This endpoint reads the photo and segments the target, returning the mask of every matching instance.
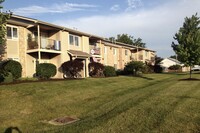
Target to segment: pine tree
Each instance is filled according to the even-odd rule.
[[[1,9],[0,14],[0,61],[1,61],[5,53],[6,43],[6,31],[7,33],[6,28],[6,26],[7,22],[11,15],[11,13],[6,13],[8,12],[4,13],[2,12],[3,6],[1,5],[4,1],[5,0],[0,0],[0,11]]]
[[[179,43],[177,44],[174,43],[176,42],[172,42],[172,47],[178,57],[178,60],[185,64],[185,65],[190,67],[190,79],[192,75],[191,67],[195,65],[200,64],[200,20],[198,16],[197,18],[197,12],[194,16],[193,14],[191,18],[186,17],[182,27],[179,29],[178,33],[175,34],[174,39]]]

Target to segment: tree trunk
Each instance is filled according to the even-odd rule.
[[[190,68],[190,80],[192,78],[192,74],[191,65]]]

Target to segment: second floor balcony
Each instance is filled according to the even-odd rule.
[[[40,43],[40,47],[39,48],[38,40],[33,38],[34,39],[28,39],[27,45],[28,43],[27,50],[41,49],[46,50],[48,50],[61,51],[61,42],[57,40],[49,39],[41,39]]]
[[[94,49],[90,49],[90,54],[95,55],[100,55],[101,54],[100,49],[101,48],[92,48]]]

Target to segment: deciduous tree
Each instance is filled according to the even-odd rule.
[[[190,66],[190,79],[192,74],[191,67],[194,65],[200,64],[200,20],[196,13],[195,15],[191,15],[193,16],[189,18],[187,16],[185,19],[185,23],[184,21],[183,25],[175,35],[174,38],[177,42],[178,43],[172,42],[172,47],[178,57],[178,60],[185,64],[186,66]]]
[[[11,14],[12,13],[4,13],[2,12],[3,6],[1,5],[4,1],[5,0],[0,0],[0,11],[1,9],[0,14],[0,59],[1,61],[5,53],[6,43],[6,28],[7,20],[10,18]]]
[[[142,39],[140,38],[134,39],[134,37],[130,35],[126,34],[118,34],[117,37],[116,41],[119,42],[121,42],[127,44],[136,46],[145,48],[146,46],[146,44],[142,42]],[[109,40],[112,41],[114,40],[114,37],[110,37]]]

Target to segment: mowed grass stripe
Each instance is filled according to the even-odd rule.
[[[189,75],[161,74],[149,74],[142,78],[128,77],[119,77],[96,79],[90,79],[55,82],[49,82],[29,84],[25,84],[10,86],[0,86],[0,119],[0,131],[4,132],[6,127],[12,126],[16,126],[24,132],[64,132],[98,132],[102,133],[109,132],[163,132],[167,131],[172,132],[184,131],[184,129],[189,132],[197,132],[199,124],[200,116],[199,112],[200,108],[198,97],[200,97],[200,92],[197,90],[199,82],[178,81],[178,79],[187,77]],[[48,120],[65,115],[78,117],[82,120],[71,125],[61,126],[54,126],[40,122],[46,120]],[[177,128],[173,128],[173,124],[177,126]],[[199,74],[194,77],[200,78]]]
[[[153,129],[157,129],[159,133],[161,130],[163,128],[159,126],[164,122],[165,122],[165,117],[166,117],[171,113],[184,101],[175,99],[171,99],[170,98],[168,102],[167,99],[159,96],[166,93],[169,91],[171,91],[169,95],[173,95],[173,93],[177,91],[175,90],[174,92],[174,85],[177,85],[175,84],[172,86],[168,86],[168,89],[165,89],[155,94],[152,99],[152,97],[147,98],[146,100],[133,107],[127,111],[124,111],[121,115],[120,113],[121,116],[118,115],[119,119],[113,124],[113,120],[112,121],[112,126],[107,126],[111,124],[107,124],[104,128],[104,126],[99,126],[99,128],[96,128],[95,131],[99,132],[100,131],[104,129],[104,132],[150,132],[155,130]],[[196,93],[197,89],[198,88],[190,90],[190,88],[181,93],[181,95],[183,95],[192,93]],[[123,124],[128,122],[128,120],[132,124],[128,125]],[[160,99],[163,102],[156,101]],[[199,86],[197,85],[193,85],[193,87]],[[115,129],[112,128],[113,125],[115,126]],[[128,128],[123,128],[123,126],[125,126]],[[166,103],[166,106],[162,105]],[[92,132],[95,130],[90,130]],[[156,96],[157,97],[159,98],[157,100]],[[127,118],[130,117],[131,115],[131,118]],[[125,121],[122,120],[126,119],[125,120]]]
[[[159,91],[163,91],[163,89],[168,89],[164,87],[168,86],[173,85],[171,82],[178,77],[174,77],[172,78],[164,79],[161,81],[150,84],[148,84],[139,88],[132,88],[128,91],[125,93],[122,92],[122,95],[115,95],[114,99],[111,100],[100,107],[96,109],[89,114],[88,113],[88,117],[84,118],[83,119],[82,121],[69,127],[70,128],[65,130],[68,132],[86,132],[91,129],[97,127],[95,126],[100,126],[105,123],[110,119],[117,116],[133,107],[136,106],[147,99],[152,97],[158,93]],[[159,87],[157,87],[158,85],[159,83]],[[115,97],[118,96],[120,97]]]
[[[187,88],[188,91],[184,93],[177,95],[172,98],[177,99],[178,103],[178,104],[174,109],[174,110],[167,115],[164,120],[164,123],[160,124],[160,128],[155,128],[155,131],[160,132],[164,132],[172,130],[175,132],[200,132],[200,112],[198,107],[200,107],[200,99],[199,94],[200,96],[200,92],[199,85],[200,87],[200,82],[191,82],[191,84],[184,87],[185,90]],[[179,88],[179,92],[180,91],[184,88]]]

